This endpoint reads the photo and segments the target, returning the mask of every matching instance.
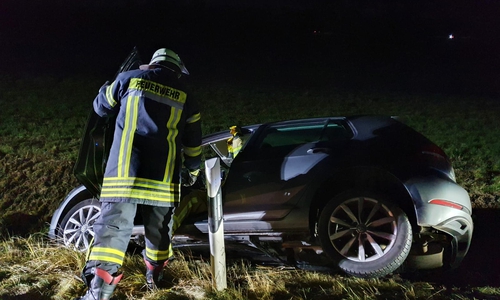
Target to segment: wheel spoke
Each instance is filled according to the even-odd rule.
[[[78,212],[79,221],[82,223],[85,223],[83,222],[87,219],[86,218],[84,214],[84,209],[80,209]]]
[[[67,221],[69,222],[77,226],[77,227],[81,227],[82,225],[83,224],[74,218],[71,218]]]
[[[78,238],[76,242],[75,243],[75,248],[80,249],[81,249],[82,239],[84,239],[83,234],[81,234]]]
[[[358,202],[358,217],[359,223],[362,223],[362,219],[361,215],[363,210],[364,203],[364,199],[363,197],[359,197]]]
[[[365,256],[365,251],[363,241],[363,235],[359,235],[358,238],[358,257],[359,261],[365,261],[366,257]]]
[[[368,233],[387,240],[391,241],[396,239],[396,236],[394,234],[383,232],[369,230]]]
[[[337,232],[331,235],[330,236],[330,240],[333,241],[340,238],[345,236],[348,235],[354,231],[351,229],[347,229],[349,230],[345,230]]]
[[[89,223],[96,220],[100,215],[100,214],[99,210],[98,212],[91,216],[87,219],[87,223]]]
[[[89,240],[86,238],[83,239],[85,249],[88,249],[89,247]],[[90,231],[89,232],[90,234]]]
[[[383,218],[374,221],[368,224],[369,227],[376,227],[390,223],[395,221],[395,218],[391,216]]]
[[[86,220],[87,220],[87,223],[93,220],[97,219],[97,218],[100,214],[100,210],[94,207],[91,207],[88,212]]]
[[[343,209],[346,214],[350,217],[352,221],[357,222],[358,222],[357,218],[356,217],[352,211],[351,211],[349,207],[348,207],[344,204],[340,205],[339,207]]]
[[[353,244],[356,240],[356,237],[352,237],[344,246],[341,250],[340,252],[342,255],[346,256],[348,255],[346,255],[349,250]]]
[[[337,224],[350,228],[351,226],[352,225],[348,223],[343,220],[332,216],[330,219],[330,222],[333,223]]]
[[[368,234],[367,237],[367,239],[370,244],[377,254],[380,257],[384,255],[384,253],[382,249],[378,243]]]
[[[77,232],[73,232],[73,233],[69,235],[66,241],[66,243],[67,245],[72,244],[75,239],[76,238],[78,234]],[[65,234],[66,236],[66,231]]]
[[[88,209],[86,218],[85,219],[88,223],[88,220],[92,218],[94,210],[94,208],[92,207]]]
[[[72,228],[70,229],[65,229],[64,232],[65,235],[74,234],[76,232],[80,230],[77,228]]]
[[[368,217],[367,218],[366,223],[369,223],[376,213],[380,208],[381,206],[380,202],[377,202],[373,208],[372,209]]]

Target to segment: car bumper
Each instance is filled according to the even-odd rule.
[[[473,231],[473,221],[471,215],[471,205],[469,196],[466,190],[454,182],[437,176],[429,176],[413,179],[406,183],[407,188],[411,195],[415,205],[417,226],[429,227],[447,234],[452,238],[451,245],[451,256],[450,267],[455,267],[459,265],[467,253],[471,243]],[[432,200],[445,200],[440,202],[442,204],[433,204]],[[448,202],[452,206],[441,205]]]

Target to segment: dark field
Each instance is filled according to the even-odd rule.
[[[399,5],[390,1],[382,1],[386,6],[349,5],[346,1],[300,10],[293,6],[282,8],[278,5],[247,7],[229,6],[206,2],[202,5],[157,1],[98,4],[91,1],[73,6],[62,1],[31,5],[28,1],[7,1],[0,3],[0,180],[0,229],[2,237],[23,236],[46,230],[52,213],[64,197],[77,183],[72,172],[85,122],[93,98],[104,81],[112,78],[122,60],[134,46],[138,47],[147,62],[155,48],[166,46],[178,52],[191,72],[191,82],[202,107],[204,134],[224,129],[231,125],[326,115],[373,114],[399,115],[415,128],[443,147],[453,161],[459,182],[469,191],[474,205],[475,231],[470,252],[459,269],[450,274],[414,274],[414,281],[426,281],[465,291],[477,287],[500,287],[499,262],[494,253],[500,253],[500,239],[496,236],[500,229],[500,120],[500,36],[500,1],[446,1]],[[495,299],[468,293],[470,299]]]

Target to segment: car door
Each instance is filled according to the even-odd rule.
[[[257,133],[255,138],[239,155],[232,163],[229,174],[224,186],[224,217],[226,221],[237,220],[254,220],[267,221],[280,219],[284,217],[295,207],[310,182],[316,180],[319,174],[324,174],[333,163],[331,155],[334,150],[343,148],[331,140],[332,136],[331,132],[341,131],[336,135],[348,137],[349,132],[340,122],[327,119],[315,119],[311,120],[271,124],[266,126]]]

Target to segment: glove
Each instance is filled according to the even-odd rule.
[[[192,186],[196,183],[199,173],[200,175],[200,170],[198,169],[190,171],[189,170],[184,168],[181,172],[181,184],[186,187],[188,187]]]

